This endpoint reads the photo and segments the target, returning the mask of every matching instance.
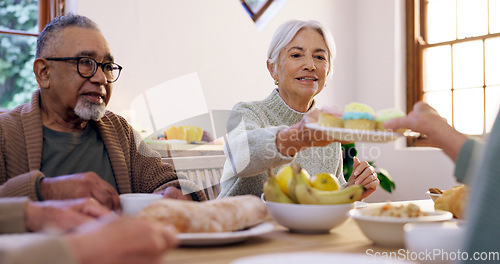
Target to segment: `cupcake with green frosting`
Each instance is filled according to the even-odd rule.
[[[384,127],[384,122],[393,119],[404,117],[407,116],[401,111],[396,109],[388,108],[389,109],[384,109],[376,112],[375,117],[376,115],[375,120],[377,123],[377,130],[386,131],[388,130]],[[397,133],[399,133],[403,134],[405,131],[404,127],[396,130]]]
[[[368,130],[375,130],[377,124],[375,120],[374,111],[371,107],[365,104],[359,103],[350,103],[345,107],[344,112],[342,118],[344,121],[344,127],[349,129]]]

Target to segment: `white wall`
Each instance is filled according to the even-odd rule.
[[[281,10],[261,32],[257,29],[237,0],[126,0],[76,0],[74,7],[77,13],[88,16],[99,24],[113,51],[116,62],[125,67],[119,80],[116,84],[109,108],[129,119],[133,116],[130,111],[131,103],[149,89],[170,80],[193,73],[197,74],[208,110],[229,109],[238,101],[260,100],[266,97],[275,86],[265,66],[267,49],[273,33],[279,25],[289,19],[315,19],[326,25],[332,32],[336,41],[338,51],[333,76],[325,90],[316,98],[319,106],[326,105],[342,106],[353,101],[368,103],[376,109],[395,107],[404,110],[404,41],[403,0],[288,0]],[[380,190],[370,197],[368,201],[376,201],[427,198],[424,194],[428,187],[449,188],[455,184],[452,176],[453,164],[440,151],[426,149],[410,150],[399,146],[397,142],[381,144],[357,144],[361,154],[367,158],[376,158],[376,164],[388,170],[396,181],[397,189],[392,195]],[[192,107],[189,98],[175,98],[185,101],[185,109]],[[164,101],[175,95],[175,89],[165,93]],[[176,110],[163,115],[175,115]]]

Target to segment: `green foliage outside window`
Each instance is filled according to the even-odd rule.
[[[0,108],[4,108],[11,109],[18,105],[26,102],[30,100],[32,94],[37,87],[36,79],[33,73],[33,63],[35,55],[36,43],[36,37],[32,36],[28,36],[5,34],[0,34]],[[0,29],[7,30],[15,30],[29,32],[38,32],[38,0],[0,0]]]

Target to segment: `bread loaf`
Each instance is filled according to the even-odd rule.
[[[138,217],[158,222],[165,225],[172,225],[181,233],[197,233],[220,232],[227,232],[239,230],[255,225],[263,221],[267,214],[267,209],[264,202],[257,197],[252,195],[230,197],[202,202],[187,201],[170,199],[162,199],[154,202],[139,212]]]
[[[452,188],[443,192],[440,197],[436,199],[434,207],[437,210],[443,210],[451,212],[455,218],[459,219],[463,219],[465,215],[465,211],[467,203],[468,194],[467,185],[460,185]]]

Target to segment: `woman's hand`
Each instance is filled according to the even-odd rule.
[[[342,141],[334,140],[321,130],[313,130],[308,128],[306,124],[318,122],[319,110],[315,110],[304,115],[300,122],[280,131],[277,135],[276,142],[278,149],[284,156],[291,156],[304,149],[310,147],[325,147],[333,142],[348,143]]]
[[[367,197],[375,191],[380,182],[375,171],[374,167],[370,165],[367,161],[360,162],[358,158],[354,156],[353,172],[348,181],[348,185],[361,184],[365,189],[361,197],[362,200]]]

